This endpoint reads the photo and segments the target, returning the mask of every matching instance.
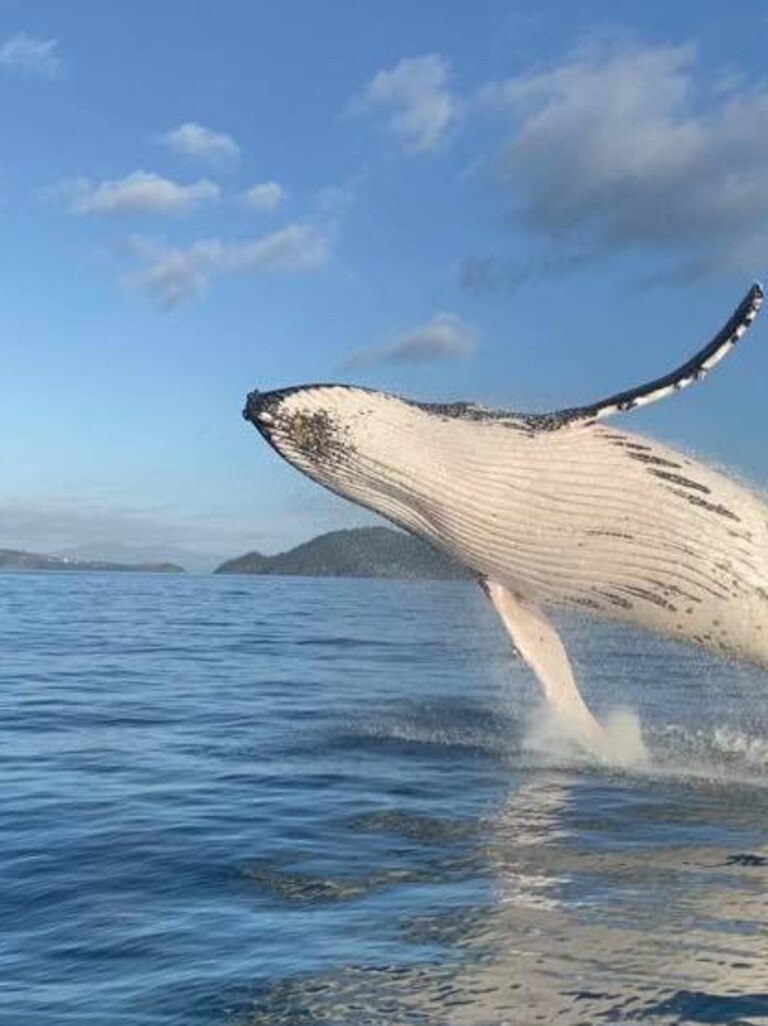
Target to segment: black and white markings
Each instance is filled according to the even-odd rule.
[[[471,402],[426,403],[412,400],[410,404],[428,413],[443,418],[464,420],[476,422],[492,422],[517,431],[528,432],[530,428],[528,415],[505,410],[496,410]]]
[[[489,409],[474,403],[465,402],[443,403],[411,403],[424,411],[444,418],[499,423],[519,431],[531,434],[544,431],[553,431],[569,425],[589,426],[613,414],[626,412],[653,403],[678,392],[699,381],[730,351],[750,327],[763,304],[764,294],[761,284],[754,283],[726,324],[708,344],[682,365],[662,377],[586,406],[568,408],[545,413],[523,413],[500,409]]]
[[[617,413],[624,412],[655,402],[677,392],[702,379],[727,354],[746,332],[754,320],[763,303],[764,293],[760,284],[755,282],[726,324],[708,344],[682,365],[664,376],[647,383],[625,391],[584,407],[577,407],[529,418],[529,422],[540,429],[549,430],[576,423],[588,424]]]

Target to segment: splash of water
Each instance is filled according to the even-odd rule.
[[[737,784],[768,788],[768,733],[755,728],[754,732],[725,723],[707,728],[670,724],[641,727],[639,715],[630,708],[617,708],[602,717],[602,732],[600,738],[585,737],[573,723],[544,704],[535,710],[528,719],[523,738],[523,750],[531,754],[537,762],[550,766],[583,768],[602,766],[628,772],[681,780],[703,781],[717,785]]]
[[[650,761],[650,754],[643,739],[638,715],[630,708],[620,708],[613,710],[603,717],[599,732],[584,733],[580,720],[573,719],[547,704],[536,709],[531,718],[524,736],[523,747],[537,755],[566,764],[601,764],[624,769],[635,769],[647,766]]]
[[[652,744],[655,756],[654,770],[662,775],[708,781],[714,784],[736,783],[768,788],[768,737],[765,731],[749,731],[727,724],[720,724],[709,729],[693,728],[676,724],[670,724],[652,731]]]

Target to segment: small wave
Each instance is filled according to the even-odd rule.
[[[411,710],[412,715],[381,713],[365,718],[349,718],[334,740],[338,748],[395,748],[467,752],[502,760],[518,769],[552,769],[591,773],[600,770],[611,773],[695,780],[715,784],[739,784],[768,788],[768,729],[762,731],[759,724],[748,726],[725,723],[705,727],[671,723],[646,723],[633,708],[620,707],[599,715],[604,736],[599,746],[587,749],[568,723],[543,703],[528,710],[524,718],[488,712],[473,716],[465,710],[429,707]]]
[[[500,757],[508,755],[511,750],[519,752],[520,738],[515,721],[496,722],[483,720],[473,723],[453,723],[446,719],[430,721],[425,715],[410,719],[398,716],[389,716],[379,714],[365,720],[348,720],[345,731],[338,734],[335,740],[337,746],[343,748],[371,748],[388,747],[454,750]]]
[[[653,730],[651,737],[655,769],[668,775],[709,780],[713,783],[739,783],[753,786],[768,787],[768,737],[764,734],[753,734],[729,725],[716,726],[709,729],[691,728],[675,723]]]

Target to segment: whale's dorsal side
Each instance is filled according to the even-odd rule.
[[[529,427],[540,430],[553,430],[572,424],[590,424],[609,416],[655,402],[700,380],[727,354],[745,333],[753,322],[763,303],[764,292],[760,284],[755,282],[728,321],[710,342],[678,368],[652,381],[616,394],[586,406],[570,408],[543,414],[524,415]]]

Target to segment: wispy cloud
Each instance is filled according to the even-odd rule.
[[[713,96],[703,91],[696,79],[696,54],[692,46],[625,49],[575,57],[550,70],[519,77],[487,87],[483,99],[509,117],[511,136],[496,166],[521,221],[541,237],[560,248],[573,245],[588,250],[645,250],[671,257],[686,273],[697,274],[716,267],[751,270],[765,264],[768,247],[768,91],[763,87],[730,89]]]
[[[455,313],[440,313],[424,324],[401,334],[388,344],[370,347],[355,354],[346,363],[347,368],[368,366],[377,363],[392,363],[423,364],[456,357],[466,357],[472,353],[477,343],[474,333]]]
[[[54,39],[45,39],[33,37],[20,32],[7,40],[0,47],[0,67],[7,70],[45,77],[55,77],[61,69],[61,60],[58,50],[58,41]]]
[[[206,178],[185,186],[154,173],[138,170],[122,178],[95,183],[84,177],[61,183],[46,191],[49,198],[61,198],[68,202],[70,210],[75,213],[104,215],[140,213],[179,214],[188,212],[202,203],[217,201],[220,195],[220,188]]]
[[[185,122],[164,135],[162,139],[171,149],[182,155],[211,163],[219,163],[237,160],[240,155],[240,147],[230,135],[212,130],[195,122]]]
[[[474,293],[511,292],[530,280],[552,274],[561,274],[581,269],[588,262],[598,259],[599,255],[595,250],[570,249],[559,252],[542,254],[530,253],[524,261],[510,261],[491,254],[465,256],[459,261],[455,268],[458,284],[465,291]]]
[[[279,183],[272,181],[258,183],[241,193],[241,202],[248,209],[259,212],[271,212],[281,205],[285,197],[285,191]]]
[[[188,247],[168,247],[143,239],[133,239],[133,249],[145,266],[124,279],[131,287],[143,289],[156,296],[163,307],[170,308],[187,299],[205,292],[214,277],[242,272],[261,273],[304,271],[322,267],[329,260],[329,242],[325,233],[313,225],[296,223],[270,234],[247,241],[230,242],[217,238],[199,240]]]
[[[380,114],[384,115],[386,130],[396,138],[406,153],[420,154],[432,151],[441,143],[457,116],[457,105],[448,85],[448,69],[445,61],[438,53],[403,59],[391,69],[379,71],[354,100],[350,109],[353,113]]]

